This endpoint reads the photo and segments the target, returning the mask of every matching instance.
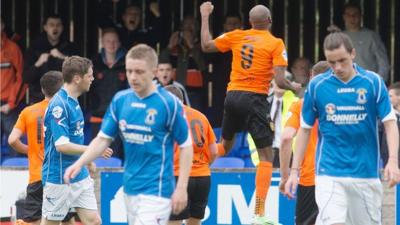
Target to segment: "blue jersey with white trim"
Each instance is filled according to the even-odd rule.
[[[78,102],[75,98],[68,96],[67,92],[63,88],[56,93],[50,102],[45,114],[44,120],[45,140],[45,152],[42,170],[42,181],[44,185],[47,182],[58,184],[64,184],[63,176],[66,169],[76,161],[81,155],[74,155],[64,154],[56,150],[56,146],[68,143],[84,145],[84,119],[83,114]],[[87,168],[85,166],[76,177],[70,181],[72,183],[77,182],[85,178],[89,175]]]
[[[365,70],[355,64],[353,65],[357,74],[348,82],[344,82],[337,78],[331,69],[324,73],[314,78],[310,83],[306,91],[304,98],[304,104],[302,110],[302,127],[310,129],[318,117],[319,123],[319,138],[316,157],[316,174],[340,177],[365,178],[378,178],[379,174],[379,153],[377,127],[377,122],[378,118],[384,121],[395,118],[394,110],[391,106],[387,90],[383,81],[378,74]]]
[[[123,180],[124,190],[128,195],[146,194],[169,198],[172,194],[175,183],[173,173],[173,146],[175,140],[179,145],[190,141],[187,122],[183,115],[182,105],[175,97],[161,87],[157,87],[157,90],[145,98],[141,98],[134,93],[131,89],[124,90],[117,93],[114,97],[104,117],[99,135],[105,137],[114,137],[119,134],[123,142],[125,159]]]

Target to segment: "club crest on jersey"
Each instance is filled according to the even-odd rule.
[[[55,106],[57,107],[54,107],[52,111],[52,115],[57,119],[58,119],[62,116],[63,110],[60,106]]]
[[[363,88],[358,88],[360,89],[357,89],[356,93],[358,94],[357,101],[358,104],[365,104],[367,102],[366,93],[367,95],[367,90]]]
[[[334,104],[330,103],[328,103],[325,107],[326,112],[328,115],[332,115],[335,114],[336,110],[336,106]]]
[[[147,113],[145,120],[145,124],[149,125],[153,125],[155,122],[155,117],[157,114],[157,110],[150,108],[152,109],[149,109],[146,111]]]

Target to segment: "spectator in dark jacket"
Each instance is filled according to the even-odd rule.
[[[147,25],[144,29],[142,18],[142,9],[135,5],[128,5],[125,9],[122,16],[122,23],[118,29],[122,45],[126,50],[128,50],[135,45],[139,43],[144,43],[149,45],[154,48],[156,48],[157,44],[163,36],[160,31],[161,27],[161,23],[159,7],[157,2],[151,2],[149,8],[154,17],[153,23]]]
[[[201,50],[199,35],[199,27],[197,22],[193,16],[188,15],[183,20],[179,30],[175,31],[170,37],[168,47],[161,52],[162,58],[167,57],[175,69],[176,67],[176,75],[175,80],[185,86],[190,100],[191,106],[192,107],[202,112],[205,112],[206,106],[208,82],[207,83],[208,73],[204,55]]]
[[[44,31],[36,40],[34,40],[31,46],[27,51],[25,55],[25,62],[23,76],[24,81],[29,85],[29,103],[32,104],[41,101],[44,97],[41,91],[40,82],[42,75],[51,70],[56,70],[60,72],[63,60],[66,56],[77,55],[78,53],[76,46],[67,40],[63,35],[63,24],[60,16],[53,14],[47,17],[44,21],[43,27]]]
[[[102,30],[102,40],[101,38],[102,47],[100,53],[94,57],[93,62],[94,75],[95,79],[92,84],[89,92],[91,117],[90,119],[92,134],[92,139],[96,136],[100,128],[103,117],[113,97],[118,91],[128,88],[125,71],[125,50],[122,48],[117,31],[113,28],[106,28]],[[118,157],[123,158],[122,144],[120,139],[116,137],[111,147],[114,151],[114,155]]]
[[[174,80],[174,74],[175,72],[169,59],[164,58],[160,57],[158,62],[156,75],[154,79],[155,83],[156,83],[164,87],[169,85],[173,85],[179,89],[182,93],[183,97],[183,103],[188,106],[190,107],[190,101],[186,90],[184,86],[178,82]]]

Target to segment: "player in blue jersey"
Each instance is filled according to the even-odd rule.
[[[183,210],[187,203],[187,191],[188,179],[193,155],[192,144],[188,129],[187,123],[183,115],[182,105],[174,96],[152,82],[157,68],[157,55],[151,47],[143,44],[139,44],[129,50],[126,56],[126,75],[131,88],[117,93],[114,97],[103,120],[100,132],[90,144],[88,149],[77,162],[67,169],[64,178],[66,182],[75,179],[80,173],[82,166],[94,159],[104,151],[116,135],[120,135],[124,145],[125,157],[123,183],[128,219],[128,223],[132,225],[166,225],[171,211],[176,214]],[[176,188],[173,170],[173,151],[174,141],[180,146],[180,168]]]
[[[319,138],[316,157],[316,187],[315,192],[319,213],[316,224],[330,225],[335,224],[370,225],[381,224],[382,187],[379,177],[379,157],[377,126],[378,119],[383,122],[387,136],[387,140],[389,148],[389,161],[384,171],[385,177],[388,181],[390,188],[399,182],[400,175],[398,167],[398,152],[399,138],[394,111],[390,104],[388,92],[382,79],[378,74],[364,69],[353,63],[356,54],[350,39],[346,34],[339,32],[329,34],[324,41],[324,52],[331,69],[313,79],[306,90],[302,112],[301,128],[297,136],[296,149],[289,179],[285,187],[285,194],[290,197],[294,197],[300,167],[310,134],[310,130],[317,118],[319,122]]]
[[[42,216],[42,224],[59,224],[64,218],[71,208],[75,208],[83,224],[100,224],[101,220],[97,211],[97,205],[94,191],[93,182],[86,167],[68,184],[63,183],[63,176],[66,168],[74,163],[87,148],[84,144],[84,137],[83,133],[84,123],[84,118],[77,98],[82,94],[88,91],[93,80],[93,72],[91,60],[77,56],[72,56],[65,59],[62,66],[62,71],[64,84],[60,91],[57,92],[49,103],[44,119],[45,145],[44,159],[42,170],[42,181],[44,186],[43,193]],[[112,149],[106,149],[104,156],[109,157],[112,153]]]

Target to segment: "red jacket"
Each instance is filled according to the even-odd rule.
[[[23,57],[21,52],[19,48],[16,43],[7,38],[4,32],[1,35],[0,60],[0,66],[1,80],[0,84],[1,86],[1,90],[0,94],[2,102],[7,102],[11,109],[15,108],[25,95],[26,86],[23,82],[22,78],[23,64]]]

